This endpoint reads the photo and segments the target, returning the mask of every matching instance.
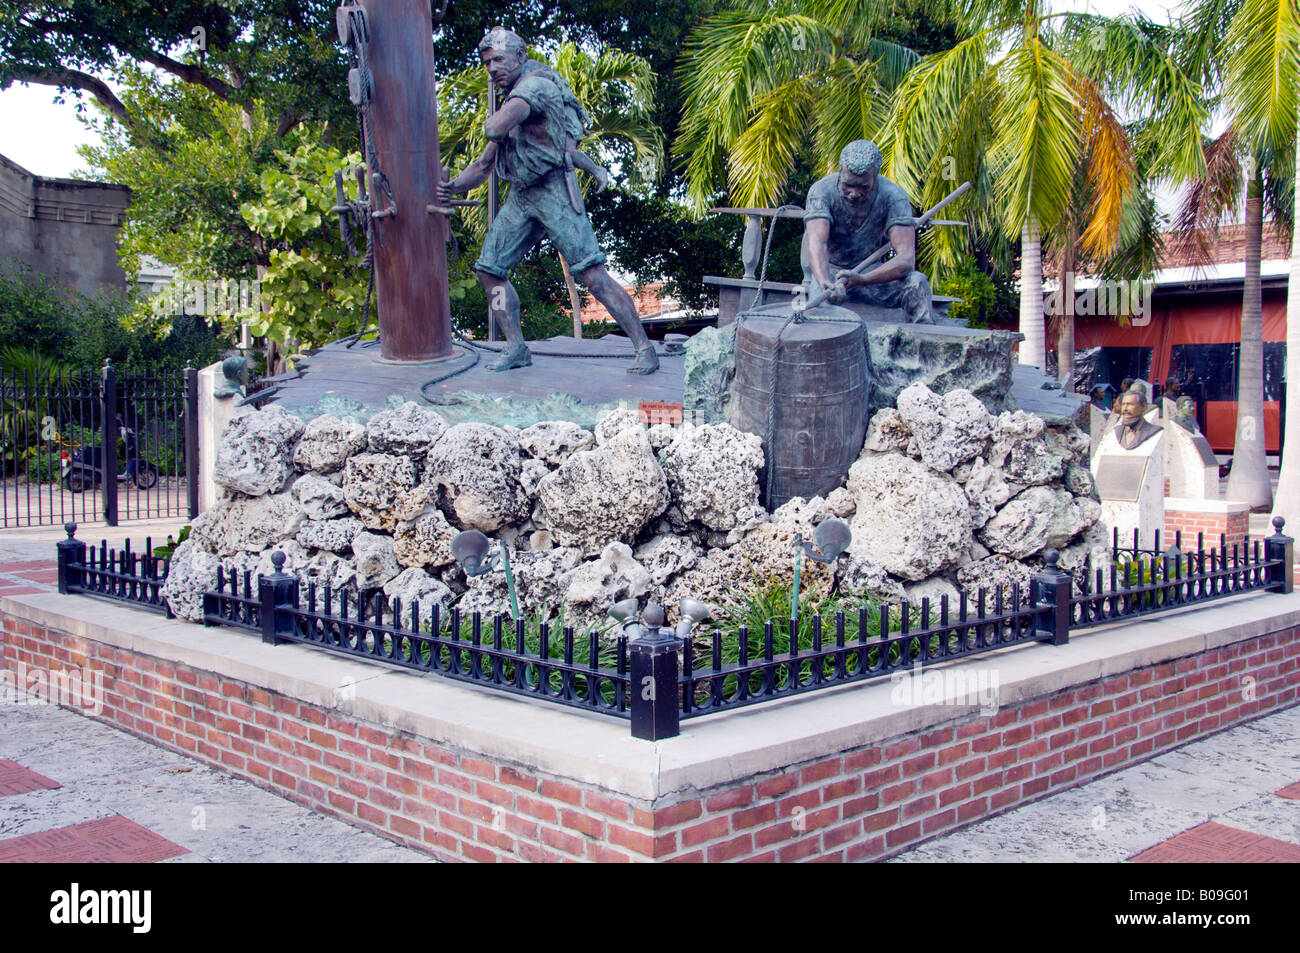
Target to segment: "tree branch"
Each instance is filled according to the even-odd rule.
[[[61,88],[75,88],[91,93],[104,109],[117,120],[129,127],[134,124],[124,105],[107,85],[103,81],[92,75],[72,69],[20,69],[10,74],[13,81],[54,86]]]
[[[132,51],[140,59],[170,73],[184,80],[204,87],[224,100],[229,100],[232,93],[231,87],[220,79],[210,74],[201,67],[177,61],[149,50]]]
[[[276,133],[277,138],[282,138],[301,121],[301,117],[295,112],[290,111],[281,114],[278,121]]]

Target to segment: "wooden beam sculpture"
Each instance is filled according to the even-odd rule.
[[[446,254],[449,220],[443,210],[430,207],[441,172],[432,40],[433,26],[429,0],[357,0],[337,8],[339,36],[354,54],[354,68],[349,76],[349,95],[361,113],[364,157],[369,187],[368,255],[372,256],[382,359],[395,362],[419,362],[448,357],[453,353]]]

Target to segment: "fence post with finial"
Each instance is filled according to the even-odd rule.
[[[631,733],[634,738],[655,741],[678,736],[680,730],[679,673],[678,652],[682,645],[672,629],[663,628],[665,617],[662,606],[651,602],[643,612],[641,634],[630,643]]]
[[[262,635],[262,641],[273,645],[286,640],[292,629],[292,618],[282,610],[297,608],[298,590],[298,578],[283,571],[286,558],[284,552],[276,550],[270,557],[275,571],[269,576],[259,576],[258,589]]]
[[[103,496],[103,514],[108,526],[118,526],[118,471],[117,444],[119,433],[117,413],[118,397],[116,370],[112,365],[110,359],[106,358],[101,374],[101,414],[100,485]]]
[[[63,525],[68,537],[56,543],[57,555],[57,582],[59,594],[68,594],[75,589],[80,589],[84,584],[84,567],[86,548],[84,542],[75,539],[76,526],[75,522],[68,522]]]
[[[1032,577],[1033,603],[1036,609],[1035,624],[1037,641],[1057,645],[1067,644],[1069,639],[1070,611],[1070,601],[1072,590],[1072,577],[1058,568],[1059,552],[1055,549],[1047,549],[1045,556],[1045,565],[1043,570]]]
[[[1265,539],[1265,558],[1273,564],[1268,567],[1269,582],[1268,591],[1287,593],[1293,592],[1293,539],[1282,532],[1286,521],[1280,515],[1272,518],[1273,534]]]

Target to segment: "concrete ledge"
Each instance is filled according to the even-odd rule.
[[[1166,497],[1164,503],[1166,511],[1172,510],[1197,512],[1227,515],[1234,515],[1242,513],[1249,513],[1251,509],[1248,503],[1235,501],[1174,497]]]
[[[205,628],[86,597],[43,594],[0,599],[0,615],[122,650],[213,673],[329,711],[493,758],[562,776],[648,802],[732,783],[744,778],[905,735],[925,732],[980,713],[979,707],[953,695],[933,703],[905,706],[895,703],[890,679],[855,685],[685,721],[680,738],[654,743],[633,739],[625,722],[476,688],[434,676],[422,676],[297,645],[265,646],[256,635],[227,628]],[[1255,593],[1144,620],[1102,626],[1076,634],[1068,646],[1020,645],[963,660],[927,667],[925,671],[972,670],[998,685],[998,707],[1005,709],[1142,668],[1151,667],[1300,626],[1300,591],[1291,594]]]

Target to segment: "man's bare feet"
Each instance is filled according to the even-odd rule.
[[[632,366],[628,368],[627,373],[641,375],[654,373],[659,368],[659,361],[653,345],[648,345],[637,349],[636,358]]]
[[[501,357],[491,364],[487,365],[486,370],[496,372],[532,365],[531,356],[526,344],[520,343],[508,347],[501,352]]]

